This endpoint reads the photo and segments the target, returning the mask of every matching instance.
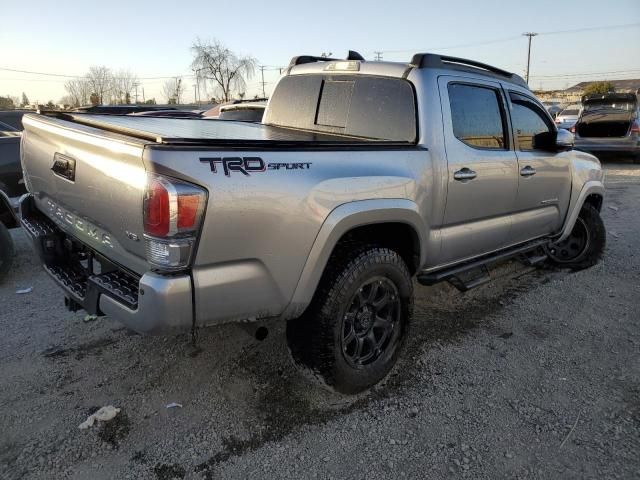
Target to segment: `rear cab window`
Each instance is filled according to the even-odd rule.
[[[483,149],[494,149],[505,150],[509,148],[505,116],[501,94],[498,88],[483,85],[459,83],[449,83],[448,90],[454,136],[464,143],[474,148]]]
[[[263,122],[269,125],[313,131],[323,133],[338,134],[370,140],[413,143],[417,142],[417,128],[415,98],[413,87],[407,80],[399,78],[358,75],[307,74],[286,76],[281,79],[273,94]]]

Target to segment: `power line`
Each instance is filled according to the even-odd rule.
[[[506,37],[478,42],[469,43],[438,47],[431,47],[423,49],[386,50],[376,51],[371,53],[402,53],[423,51],[430,50],[444,50],[471,47],[506,42],[521,39],[521,36],[512,36],[510,37]],[[603,26],[588,27],[576,29],[560,30],[556,31],[538,32],[537,35],[553,35],[577,33],[589,31],[633,28],[640,27],[640,23],[633,23],[631,24],[627,24]]]
[[[70,75],[54,73],[46,72],[41,72],[8,68],[6,67],[0,67],[0,71],[5,71],[19,73],[48,76],[77,79],[75,78],[85,78],[85,75]],[[170,76],[143,77],[138,77],[138,80],[154,80],[171,79],[176,77],[175,74]],[[178,75],[177,76],[188,77],[194,77],[194,75]],[[115,76],[112,78],[121,79],[130,77],[121,77]]]
[[[547,78],[551,79],[556,78],[569,78],[573,77],[596,76],[618,74],[631,74],[640,73],[640,68],[635,70],[622,70],[614,71],[594,72],[576,73],[568,74],[546,75],[532,75],[531,78],[535,78],[542,79]]]

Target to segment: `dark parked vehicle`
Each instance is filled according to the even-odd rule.
[[[78,107],[72,110],[73,112],[84,113],[101,114],[124,115],[139,112],[157,111],[178,110],[174,108],[163,106],[141,105],[93,105],[89,106]]]
[[[20,162],[20,148],[21,132],[10,125],[0,122],[0,281],[9,270],[12,262],[14,248],[11,236],[8,229],[19,226],[16,214],[19,197],[26,192],[22,179],[22,172]]]
[[[636,163],[640,163],[640,133],[638,96],[633,93],[612,93],[587,96],[582,98],[583,110],[574,128],[576,148],[595,154],[604,154],[611,153],[632,155]]]
[[[222,106],[220,109],[220,113],[218,117],[219,120],[226,120],[250,122],[261,122],[266,108],[266,102],[260,103],[244,103]]]
[[[171,110],[156,110],[132,113],[128,115],[139,116],[159,117],[166,118],[201,118],[202,114],[200,111],[182,110],[178,110],[175,109]]]

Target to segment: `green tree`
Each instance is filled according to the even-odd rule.
[[[25,107],[23,106],[29,105],[29,100],[25,93],[23,91],[22,96],[21,106],[22,106]]]
[[[615,91],[615,87],[613,83],[608,81],[600,81],[596,82],[591,82],[584,90],[584,95],[597,94],[603,94],[610,93]]]
[[[147,99],[144,103],[144,104],[151,105],[156,105],[157,102],[156,102],[155,98],[150,98],[152,99]]]

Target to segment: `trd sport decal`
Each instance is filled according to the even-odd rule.
[[[218,165],[221,165],[225,175],[230,176],[231,172],[239,172],[248,177],[251,173],[262,172],[269,170],[288,170],[309,169],[312,162],[276,163],[265,164],[262,158],[258,157],[209,157],[207,158],[200,158],[200,162],[208,163],[213,173],[218,173]]]

